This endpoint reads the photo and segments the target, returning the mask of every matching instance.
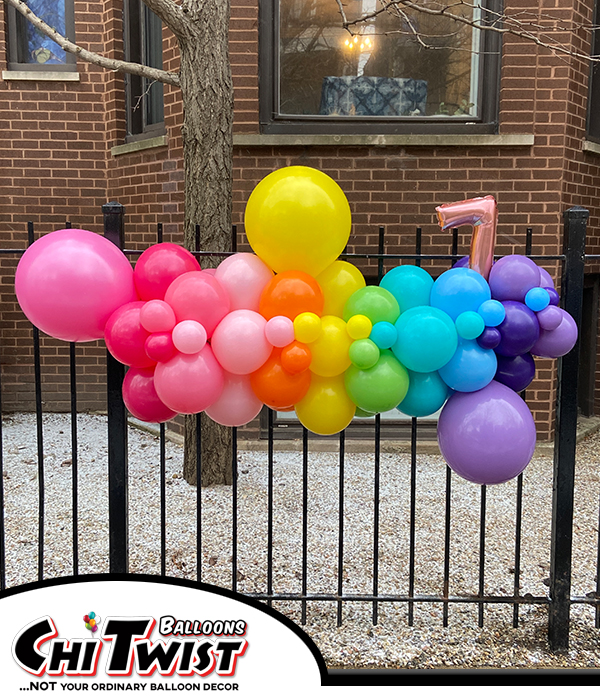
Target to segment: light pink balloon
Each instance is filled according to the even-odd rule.
[[[193,414],[201,412],[217,401],[224,387],[224,372],[215,357],[208,343],[200,352],[194,355],[188,355],[179,353],[166,363],[159,363],[156,368],[154,378],[154,384],[160,400],[172,410],[184,414]]]
[[[206,344],[207,340],[207,334],[205,329],[201,324],[196,321],[190,320],[179,322],[172,331],[172,337],[173,343],[176,349],[185,354],[195,354],[201,351]]]
[[[159,399],[154,386],[154,368],[130,368],[126,374],[123,383],[122,390],[124,403],[130,413],[137,418],[145,422],[154,422],[163,423],[175,417],[177,413],[169,408]]]
[[[225,384],[222,394],[216,402],[206,409],[206,414],[214,421],[224,426],[237,427],[245,425],[251,421],[259,414],[263,404],[256,396],[251,387],[250,378],[246,375],[236,375],[225,372]]]
[[[216,269],[215,277],[228,292],[231,303],[231,310],[246,309],[258,311],[261,293],[274,274],[263,261],[253,254],[249,253],[237,253],[224,260]]]
[[[145,330],[150,333],[171,331],[176,324],[176,320],[174,311],[166,302],[157,299],[155,300],[147,301],[143,306],[140,313],[140,321]]]
[[[228,372],[239,375],[249,374],[262,366],[270,356],[272,348],[265,335],[266,321],[263,316],[251,310],[241,309],[229,313],[221,322],[214,332],[211,343],[216,358],[223,368]]]
[[[289,318],[282,316],[275,316],[267,321],[265,331],[266,337],[269,343],[275,347],[285,347],[295,340],[293,323]]]
[[[112,313],[121,306],[138,299],[134,284],[132,267],[125,255],[110,241],[95,233],[78,229],[57,230],[43,236],[32,244],[22,256],[16,271],[15,286],[18,301],[27,318],[44,333],[64,341],[85,342],[103,338],[105,325]]]
[[[225,290],[214,276],[201,272],[189,272],[180,276],[173,281],[166,292],[164,300],[173,308],[177,321],[194,320],[203,325],[210,339],[216,327],[230,310],[229,298]]]

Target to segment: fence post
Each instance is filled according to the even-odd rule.
[[[107,351],[107,402],[108,424],[108,464],[109,496],[109,569],[111,573],[128,573],[128,460],[127,437],[127,413],[122,397],[122,385],[126,368]],[[116,202],[111,202],[102,206],[104,221],[104,236],[120,248],[124,249],[124,206]]]
[[[548,639],[551,651],[564,651],[568,650],[570,608],[575,459],[577,430],[577,392],[579,361],[579,339],[572,351],[558,360],[558,376],[555,433],[550,576],[550,597]],[[586,229],[589,213],[587,209],[577,206],[564,212],[564,232],[563,251],[566,258],[563,270],[561,293],[562,306],[574,319],[579,328],[581,324],[584,274]]]

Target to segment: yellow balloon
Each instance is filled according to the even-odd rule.
[[[313,374],[311,378],[311,384],[307,393],[304,397],[294,408],[300,421],[306,428],[314,433],[322,435],[332,435],[345,429],[353,419],[357,407],[349,398],[345,388],[344,375],[339,375],[335,377],[323,377]]]
[[[303,343],[313,343],[321,335],[322,325],[321,318],[312,312],[304,312],[295,317],[293,322],[295,339]]]
[[[336,260],[318,276],[317,281],[323,292],[324,298],[324,306],[323,315],[331,315],[343,317],[343,312],[346,302],[354,292],[366,286],[365,278],[357,267],[346,261]]]
[[[358,314],[349,318],[347,324],[347,332],[352,339],[356,340],[369,338],[373,325],[370,319],[366,315]]]
[[[248,200],[245,211],[245,229],[248,240],[255,253],[272,269],[279,273],[288,270],[299,270],[316,277],[340,255],[347,244],[351,228],[351,216],[349,204],[343,191],[335,181],[323,172],[304,166],[292,166],[277,170],[266,177],[255,187]]]
[[[311,372],[320,376],[331,377],[341,374],[351,365],[349,351],[353,339],[347,334],[346,324],[342,319],[335,316],[324,316],[321,320],[321,332],[317,340],[309,345],[312,357],[310,368]]]

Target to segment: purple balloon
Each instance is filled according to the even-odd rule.
[[[517,356],[529,352],[538,339],[540,332],[540,327],[535,313],[530,310],[525,304],[515,301],[503,301],[506,313],[505,320],[498,326],[502,339],[500,343],[495,349],[497,354],[508,356]]]
[[[549,294],[550,296],[550,305],[557,306],[559,305],[560,299],[558,292],[553,288],[548,287],[544,287]]]
[[[458,268],[469,267],[469,263],[470,257],[468,256],[464,256],[464,257],[458,260],[453,266],[453,268]]]
[[[523,391],[531,382],[535,375],[535,361],[529,352],[525,354],[512,357],[497,355],[498,365],[495,380],[507,386],[517,393]]]
[[[536,314],[540,328],[541,329],[547,331],[553,330],[561,324],[563,317],[559,307],[551,305]]]
[[[540,286],[547,288],[555,289],[554,281],[548,272],[543,268],[539,267],[540,275]]]
[[[531,353],[540,357],[557,358],[567,354],[575,345],[578,337],[578,331],[576,323],[570,314],[559,307],[555,307],[561,312],[562,318],[560,325],[553,330],[541,330],[539,338],[531,349]]]
[[[535,449],[536,433],[534,420],[525,402],[513,390],[498,382],[494,381],[479,391],[468,393],[456,393],[450,397],[442,410],[438,422],[438,439],[441,452],[449,466],[461,477],[478,484],[496,484],[503,483],[519,475],[530,461]]]
[[[477,338],[477,342],[482,348],[487,349],[495,349],[499,344],[502,338],[499,330],[495,327],[486,327],[481,335]]]
[[[540,286],[540,269],[535,262],[524,256],[518,255],[509,255],[498,260],[492,268],[488,280],[493,298],[502,301],[509,300],[523,302],[526,294],[531,288]]]

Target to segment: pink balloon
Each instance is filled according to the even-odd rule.
[[[206,268],[202,269],[203,272],[212,276],[215,276],[216,272],[216,269],[214,268]]]
[[[237,253],[224,260],[216,269],[215,277],[228,292],[231,303],[231,310],[244,309],[259,310],[259,304],[261,293],[274,274],[262,260],[252,253]]]
[[[140,420],[147,422],[156,422],[161,423],[170,420],[178,414],[170,409],[160,400],[154,386],[154,368],[130,368],[125,376],[122,389],[124,403],[130,413]]]
[[[265,335],[266,321],[263,316],[251,310],[241,309],[232,312],[226,316],[216,329],[211,342],[212,348],[218,361],[227,372],[238,375],[246,375],[260,368],[267,360],[271,354],[272,348]]]
[[[194,320],[203,325],[210,339],[216,327],[229,311],[230,303],[226,292],[217,280],[211,275],[201,272],[189,272],[177,278],[169,287],[165,295],[165,300],[174,310],[177,321]]]
[[[294,327],[293,323],[289,318],[282,316],[275,316],[267,321],[265,329],[266,337],[269,343],[275,347],[284,347],[294,341]]]
[[[188,355],[179,353],[166,363],[159,363],[156,368],[154,382],[157,393],[162,402],[174,411],[184,414],[193,414],[201,412],[217,401],[224,387],[224,374],[208,343],[200,352],[194,355]]]
[[[250,378],[246,375],[235,375],[226,372],[223,392],[217,401],[206,409],[206,414],[214,421],[224,426],[237,427],[245,425],[251,421],[259,414],[263,404],[256,396],[251,387]]]
[[[66,229],[52,232],[42,237],[32,244],[22,256],[16,271],[15,286],[18,301],[27,318],[44,333],[64,341],[85,342],[103,338],[105,323],[113,312],[121,306],[137,299],[131,264],[125,256],[113,243],[99,235],[86,230]]]
[[[161,243],[152,246],[144,251],[139,258],[135,266],[134,273],[135,284],[140,298],[144,300],[163,299],[170,284],[178,277],[185,273],[200,270],[200,265],[191,253],[182,247],[172,243]]]
[[[140,315],[144,302],[138,301],[123,305],[112,314],[105,327],[105,338],[107,349],[119,362],[132,367],[147,367],[152,366],[156,363],[145,353],[145,344],[149,336],[148,332],[141,326]]]
[[[142,326],[150,333],[171,331],[174,327],[176,323],[175,315],[171,307],[165,302],[161,300],[155,299],[146,302],[143,306],[140,313],[140,321]]]
[[[145,350],[147,355],[156,362],[166,362],[169,360],[176,354],[177,350],[173,344],[172,335],[169,331],[164,333],[154,333],[149,336],[145,344]]]
[[[207,335],[206,331],[202,325],[196,321],[190,320],[186,320],[177,324],[173,330],[172,335],[173,342],[176,349],[185,354],[195,354],[201,351],[207,341]]]

